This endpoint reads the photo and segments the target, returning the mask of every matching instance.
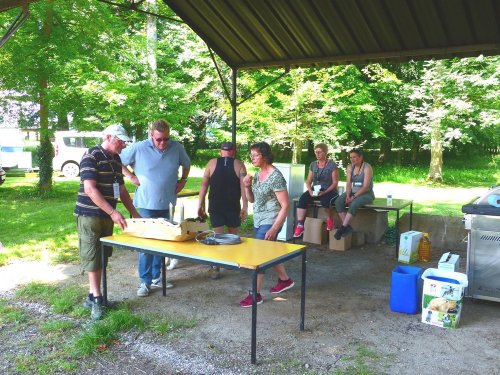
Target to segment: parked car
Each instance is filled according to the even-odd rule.
[[[75,177],[79,176],[80,170],[80,162],[83,155],[87,149],[96,145],[102,143],[102,132],[88,132],[66,131],[57,131],[55,134],[55,141],[54,145],[55,155],[53,159],[53,169],[56,171],[62,171],[65,177]]]

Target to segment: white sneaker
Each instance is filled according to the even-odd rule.
[[[178,259],[174,258],[169,258],[169,265],[165,268],[168,270],[173,270],[177,265],[179,261]]]
[[[156,279],[153,279],[151,284],[150,287],[151,289],[156,288],[161,288],[162,286],[161,277],[160,277]],[[166,282],[166,289],[169,289],[174,287],[175,286],[171,283],[167,281]]]
[[[144,297],[149,295],[149,289],[148,287],[145,283],[141,283],[141,284],[138,290],[137,291],[137,296]]]

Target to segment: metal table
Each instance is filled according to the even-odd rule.
[[[211,246],[192,241],[178,242],[149,239],[134,237],[127,234],[122,234],[101,238],[101,254],[104,266],[105,264],[103,246],[110,246],[165,257],[172,257],[209,265],[222,267],[248,273],[252,275],[252,295],[253,299],[252,308],[251,337],[251,363],[256,364],[256,336],[257,306],[256,302],[257,294],[257,275],[271,267],[302,255],[302,261],[300,322],[300,330],[304,331],[305,299],[306,273],[306,247],[302,245],[297,245],[284,242],[277,242],[260,240],[248,238],[242,238],[242,243],[235,245],[221,245]],[[107,277],[106,266],[102,271],[103,296],[104,304],[107,304]],[[166,280],[165,263],[163,259],[162,269],[163,296],[166,296]]]
[[[396,220],[395,224],[396,232],[396,238],[395,253],[396,259],[398,258],[400,237],[399,224],[400,214],[400,210],[409,207],[409,212],[410,216],[409,221],[409,230],[412,230],[413,200],[397,199],[393,199],[392,205],[390,206],[387,205],[387,198],[376,198],[371,204],[363,205],[362,208],[372,209],[376,209],[392,211],[396,211]]]

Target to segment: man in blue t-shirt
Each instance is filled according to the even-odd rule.
[[[134,204],[143,218],[169,218],[169,206],[176,206],[177,194],[184,188],[190,169],[190,160],[183,146],[178,142],[170,139],[170,127],[167,121],[159,120],[152,123],[149,129],[150,138],[136,143],[127,148],[121,155],[123,166],[123,173],[137,186],[134,196]],[[138,296],[148,296],[151,287],[161,287],[161,267],[162,257],[139,253],[139,260],[138,269],[140,280],[140,286],[137,292]],[[182,176],[178,179],[179,166],[182,168]],[[133,175],[125,166],[130,166],[133,170]],[[167,289],[174,286],[170,283],[166,283]]]
[[[84,303],[85,307],[92,309],[91,317],[94,321],[102,317],[102,306],[103,300],[100,287],[103,264],[101,262],[101,249],[100,238],[113,234],[114,223],[118,224],[122,229],[126,227],[125,218],[116,209],[117,200],[120,199],[133,217],[140,217],[133,205],[131,198],[124,185],[121,160],[119,154],[126,146],[130,139],[121,125],[111,125],[106,128],[103,133],[104,140],[102,144],[89,149],[83,156],[80,165],[80,177],[81,181],[74,213],[77,218],[77,225],[81,263],[83,270],[88,273],[89,281],[89,295]],[[111,253],[112,248],[106,248],[106,262]]]

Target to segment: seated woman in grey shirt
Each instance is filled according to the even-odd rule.
[[[342,225],[333,236],[338,240],[351,232],[352,228],[349,224],[359,208],[364,205],[371,203],[375,198],[373,190],[373,171],[370,164],[364,162],[363,153],[360,149],[354,149],[350,151],[350,158],[351,164],[347,166],[346,177],[346,192],[339,196],[335,203],[336,209],[342,221]]]

